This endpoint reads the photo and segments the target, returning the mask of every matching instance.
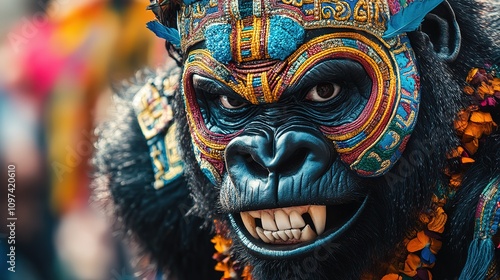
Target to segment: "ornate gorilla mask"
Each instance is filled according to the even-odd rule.
[[[332,145],[342,161],[361,176],[368,177],[380,176],[389,170],[401,155],[415,123],[419,101],[419,77],[407,36],[401,35],[388,39],[383,38],[389,16],[389,6],[383,1],[200,1],[183,7],[179,15],[178,25],[181,36],[181,45],[186,58],[182,84],[188,121],[193,139],[193,145],[201,168],[214,184],[220,183],[227,164],[235,162],[235,157],[243,156],[248,164],[258,166],[251,170],[247,166],[243,172],[263,172],[262,179],[275,173],[265,161],[273,161],[277,156],[276,151],[293,149],[291,142],[277,140],[272,151],[259,151],[260,157],[244,147],[238,147],[235,155],[228,154],[228,145],[244,136],[246,142],[237,145],[266,145],[247,136],[257,123],[277,123],[271,130],[280,126],[280,122],[304,122],[326,146]],[[284,159],[303,162],[304,158],[314,162],[321,159],[309,154],[299,145],[300,155]],[[391,7],[391,11],[397,11],[398,7]],[[233,176],[230,180],[243,180]]]
[[[420,90],[418,73],[413,51],[405,34],[394,35],[387,26],[391,14],[402,7],[389,6],[385,1],[305,1],[202,1],[182,6],[177,23],[180,33],[180,45],[185,59],[182,80],[182,92],[195,155],[202,170],[214,185],[221,185],[220,201],[229,218],[239,238],[252,252],[273,258],[288,257],[306,252],[336,238],[353,224],[367,204],[368,193],[356,186],[354,173],[362,177],[378,177],[388,172],[400,157],[414,127],[418,111]],[[329,210],[338,217],[326,221]],[[273,244],[270,248],[261,242]]]
[[[294,261],[297,257],[332,244],[337,244],[332,260],[342,255],[357,257],[348,251],[364,240],[376,241],[367,232],[370,223],[376,223],[379,229],[384,229],[386,224],[406,219],[420,208],[417,202],[390,221],[383,219],[373,221],[384,214],[397,212],[402,202],[420,200],[420,190],[406,192],[404,187],[396,194],[384,180],[386,174],[401,157],[415,125],[420,102],[420,78],[412,48],[405,32],[416,30],[424,16],[441,2],[432,0],[400,2],[372,1],[284,1],[229,1],[168,2],[160,15],[176,9],[179,38],[174,38],[172,29],[160,30],[183,55],[183,71],[181,81],[181,92],[195,157],[202,171],[217,188],[220,206],[216,212],[226,214],[232,229],[230,233],[236,242],[257,258],[249,263],[259,271],[265,271],[274,265],[258,264],[261,259]],[[205,186],[194,185],[193,192],[206,191]],[[423,171],[407,180],[420,180]]]

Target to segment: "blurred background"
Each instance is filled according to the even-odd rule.
[[[163,42],[146,29],[146,22],[154,18],[152,13],[146,10],[149,0],[0,0],[0,157],[1,161],[0,208],[0,279],[16,280],[47,279],[103,280],[112,279],[155,279],[155,272],[135,273],[129,264],[131,249],[115,236],[102,213],[89,207],[89,175],[91,171],[88,162],[92,152],[93,131],[95,124],[104,118],[111,96],[111,85],[134,75],[137,70],[145,67],[156,68],[164,64],[167,58]],[[10,246],[7,242],[7,167],[10,163],[16,166],[15,212],[16,222],[16,253],[15,273],[7,271],[7,256]]]

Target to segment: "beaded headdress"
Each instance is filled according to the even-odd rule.
[[[150,7],[157,15],[159,21],[149,22],[148,27],[161,37],[165,38],[183,57],[184,69],[182,87],[195,153],[202,169],[213,183],[220,183],[224,165],[222,156],[228,143],[238,132],[231,135],[220,135],[207,128],[199,108],[191,80],[193,74],[210,77],[230,88],[251,104],[273,103],[309,70],[322,61],[336,59],[346,59],[353,60],[362,65],[373,83],[371,94],[367,99],[365,108],[352,123],[334,127],[322,126],[321,130],[334,144],[342,159],[349,167],[360,175],[370,177],[382,175],[399,159],[413,129],[417,116],[420,92],[419,77],[412,50],[405,32],[414,30],[428,11],[442,1],[433,1],[337,0],[289,0],[253,1],[233,0],[215,1],[211,0],[178,2],[165,0],[161,4],[153,0]]]
[[[264,28],[275,29],[269,27],[277,27],[285,30],[301,29],[310,30],[322,28],[352,28],[371,33],[379,37],[390,38],[417,29],[425,15],[444,0],[412,0],[394,1],[374,0],[314,0],[252,1],[230,0],[222,1],[206,0],[200,1],[186,0],[182,2],[178,0],[152,0],[149,9],[154,11],[158,19],[163,26],[158,25],[157,22],[150,22],[147,26],[160,36],[184,52],[195,43],[205,40],[213,40],[212,35],[225,36],[231,35],[234,43],[244,29],[246,34],[252,33],[256,34]],[[222,33],[214,34],[215,29]]]

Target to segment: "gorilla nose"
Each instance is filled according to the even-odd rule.
[[[278,188],[287,188],[280,183],[302,180],[312,183],[322,176],[329,168],[334,160],[334,150],[331,142],[326,139],[320,131],[312,127],[294,125],[288,129],[278,131],[269,128],[249,129],[235,138],[228,144],[225,157],[230,179],[241,197],[257,195],[259,200],[275,201],[279,200]],[[256,203],[255,198],[250,200]],[[265,196],[270,200],[264,199]]]

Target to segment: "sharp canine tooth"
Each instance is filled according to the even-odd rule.
[[[274,214],[276,223],[279,230],[286,230],[291,228],[291,226],[288,215],[282,210],[278,210],[274,212]]]
[[[245,212],[241,212],[240,215],[244,224],[244,225],[247,230],[254,238],[259,239],[258,235],[255,228],[256,228],[255,218],[252,217],[249,213]]]
[[[275,240],[274,236],[273,236],[271,231],[265,230],[264,231],[264,235],[270,240],[272,241],[270,242],[274,242]]]
[[[261,216],[259,211],[247,211],[249,212],[245,212],[247,213],[254,218],[259,218],[260,220]]]
[[[317,237],[316,233],[314,231],[310,226],[311,225],[307,225],[302,231],[301,234],[300,241],[308,241],[312,240]]]
[[[292,230],[286,230],[284,231],[287,236],[291,239],[295,238],[294,237],[291,231]]]
[[[287,241],[289,239],[287,235],[286,236],[285,232],[280,230],[281,231],[277,231],[277,233],[279,236],[283,241]]]
[[[301,216],[298,212],[294,211],[293,210],[290,214],[289,219],[290,217],[291,226],[292,228],[296,228],[297,229],[301,228],[305,226],[305,223]]]
[[[326,206],[311,206],[308,211],[313,221],[317,234],[319,235],[323,233],[326,225]]]
[[[270,243],[275,241],[273,239],[272,241],[268,239],[264,233],[263,229],[259,227],[258,228],[257,226],[256,231],[261,240],[265,242],[266,243]]]
[[[291,232],[292,233],[294,238],[298,240],[300,240],[301,234],[301,230],[297,229],[292,229]]]
[[[272,232],[273,237],[276,239],[281,239],[277,232]]]
[[[274,219],[270,214],[266,212],[262,212],[261,216],[262,226],[264,229],[272,231],[277,231],[278,229],[276,226]]]

